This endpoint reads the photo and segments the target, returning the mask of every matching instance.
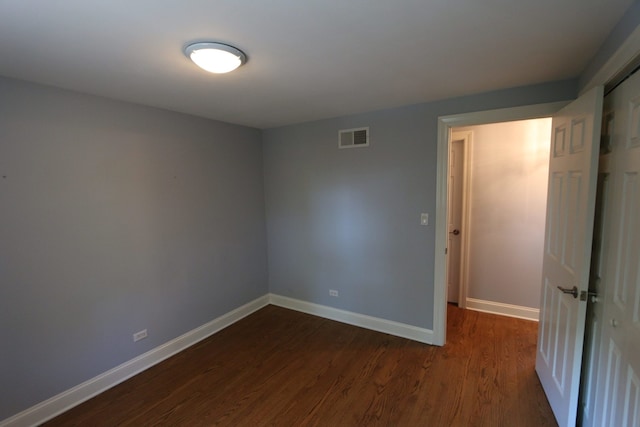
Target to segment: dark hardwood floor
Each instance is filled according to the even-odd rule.
[[[537,323],[460,309],[454,306],[448,308],[448,341],[445,347],[431,346],[272,306],[268,306],[192,347],[48,422],[45,426],[140,426],[153,425],[182,426],[381,426],[556,426],[555,421],[534,370]]]

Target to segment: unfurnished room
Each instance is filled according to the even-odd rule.
[[[640,0],[491,0],[203,1],[158,1],[0,0],[0,427],[37,426],[479,426],[640,427],[640,72]]]

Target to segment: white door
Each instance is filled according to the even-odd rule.
[[[460,264],[461,258],[462,208],[463,199],[464,153],[464,140],[452,140],[450,148],[449,183],[448,181],[449,195],[449,214],[448,229],[449,233],[448,242],[448,302],[459,303],[460,278],[461,266]]]
[[[586,310],[586,301],[580,301],[579,293],[588,290],[590,260],[597,179],[597,166],[601,121],[603,88],[598,86],[564,108],[553,117],[552,127],[543,270],[543,280],[541,294],[541,308],[536,359],[536,371],[560,427],[575,426],[576,422]]]
[[[607,111],[611,112],[607,121],[612,127],[610,143],[611,153],[606,155],[609,172],[609,191],[604,203],[605,220],[603,231],[607,240],[607,252],[604,257],[604,265],[601,278],[604,306],[601,322],[600,347],[598,378],[594,399],[591,405],[595,411],[591,419],[587,418],[585,425],[632,427],[640,426],[640,199],[640,73],[636,73],[611,93],[607,98]]]
[[[595,401],[597,376],[600,365],[599,360],[599,353],[603,314],[603,299],[599,297],[589,297],[587,303],[587,309],[585,327],[585,339],[583,353],[583,360],[578,420],[578,424],[586,427],[595,425],[593,419]],[[600,156],[598,172],[598,183],[591,262],[591,268],[589,291],[594,296],[604,295],[601,279],[604,275],[604,259],[608,251],[609,236],[604,229],[609,222],[609,218],[605,209],[610,199],[611,184],[609,155]],[[606,132],[603,136],[603,141],[607,139]],[[606,119],[602,126],[606,128]],[[604,112],[606,116],[606,107]]]

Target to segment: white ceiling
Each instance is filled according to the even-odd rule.
[[[567,78],[578,76],[633,0],[169,0],[0,0],[0,75],[22,79],[254,127],[265,128]],[[191,41],[215,40],[235,45],[248,54],[249,63],[229,75],[213,75],[200,70],[185,57],[181,49]]]

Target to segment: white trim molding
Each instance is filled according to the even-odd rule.
[[[36,426],[107,390],[212,335],[269,304],[269,295],[264,295],[207,323],[114,368],[15,415],[0,422],[0,427],[17,427]]]
[[[467,306],[466,308],[471,310],[488,313],[500,315],[522,319],[535,321],[539,321],[539,309],[490,301],[480,300],[479,299],[467,298],[466,302]]]
[[[433,344],[433,331],[428,329],[352,312],[287,297],[274,294],[270,294],[270,300],[271,304],[285,308],[352,325],[384,333],[428,344]]]

